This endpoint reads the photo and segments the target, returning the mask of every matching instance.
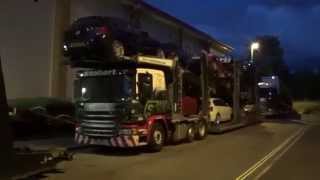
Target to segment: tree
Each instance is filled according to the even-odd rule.
[[[264,76],[277,75],[286,84],[289,78],[289,70],[285,62],[283,57],[284,55],[284,51],[281,45],[279,38],[275,36],[271,36],[265,35],[267,36],[260,36],[256,38],[256,41],[259,42],[260,46],[259,50],[255,53],[255,59],[258,67],[259,76]]]
[[[288,84],[290,79],[289,69],[284,60],[284,51],[281,45],[280,41],[278,37],[274,36],[264,35],[266,36],[258,36],[256,39],[257,42],[259,42],[260,46],[259,50],[255,53],[255,57],[254,57],[256,64],[257,71],[258,77],[265,76],[272,76],[274,75],[279,77],[280,81],[280,95],[281,97],[289,99],[291,97],[291,93],[288,88]]]

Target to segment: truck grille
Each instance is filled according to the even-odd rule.
[[[107,113],[105,114],[96,113],[98,114],[85,113],[81,118],[81,122],[80,126],[81,128],[81,132],[85,135],[93,137],[102,137],[100,138],[108,137],[112,137],[116,135],[117,131],[117,122],[116,124],[117,116],[115,115],[111,115]]]

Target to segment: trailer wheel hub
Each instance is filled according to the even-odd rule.
[[[204,124],[201,124],[199,128],[199,135],[202,136],[200,137],[205,136],[206,130],[206,128]]]

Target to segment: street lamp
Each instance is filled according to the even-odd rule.
[[[253,64],[254,68],[253,67],[254,71],[254,91],[255,103],[257,111],[259,112],[259,99],[258,95],[259,90],[257,85],[258,81],[258,75],[257,66],[257,62],[254,62],[254,52],[260,48],[260,44],[257,42],[253,42],[251,45],[251,63]]]
[[[253,42],[251,45],[251,60],[253,63],[254,59],[254,52],[260,48],[260,44],[257,42]]]

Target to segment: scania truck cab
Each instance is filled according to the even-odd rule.
[[[188,84],[182,85],[187,81],[183,80],[184,74],[191,74],[182,69],[176,60],[142,56],[137,57],[118,60],[115,62],[82,62],[79,64],[72,64],[76,68],[82,68],[78,71],[75,83],[77,114],[78,123],[76,127],[75,139],[77,143],[83,144],[102,145],[116,147],[128,147],[147,146],[152,150],[159,151],[166,142],[184,140],[191,141],[195,138],[202,139],[207,135],[207,113],[199,103],[200,99],[206,100],[206,96],[202,97],[204,86],[200,86],[198,97],[190,96],[183,91],[184,87]],[[200,83],[203,76],[199,76]]]

